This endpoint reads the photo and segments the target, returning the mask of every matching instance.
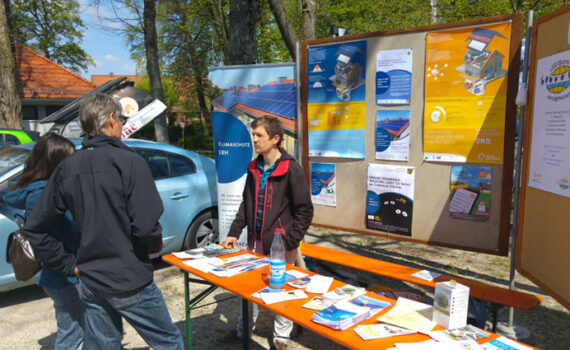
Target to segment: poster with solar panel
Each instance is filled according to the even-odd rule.
[[[336,207],[336,182],[335,163],[311,163],[311,198],[313,204]]]
[[[376,71],[376,105],[409,105],[411,100],[412,74],[412,68],[413,52],[410,47],[409,49],[383,50],[377,52]]]
[[[365,156],[365,102],[366,40],[333,45],[310,47],[307,53],[307,75],[308,149],[308,156],[355,158],[362,160]]]
[[[426,52],[424,118],[424,136],[423,141],[424,161],[502,164],[504,155],[507,88],[512,22],[503,23],[433,32],[428,33],[426,37]]]
[[[368,164],[368,173],[366,207],[366,227],[370,229],[410,236],[412,223],[415,167],[397,166],[378,164]]]
[[[219,91],[219,96],[211,101],[214,111],[212,119],[218,186],[219,240],[224,240],[239,208],[245,183],[247,165],[255,155],[251,138],[251,123],[256,119],[265,115],[273,116],[280,120],[285,130],[282,146],[289,154],[294,154],[295,149],[297,126],[296,118],[297,114],[295,76],[295,64],[276,64],[272,65],[230,66],[210,68],[209,79]],[[246,240],[246,235],[241,235],[241,239]]]
[[[378,110],[376,121],[376,135],[375,139],[376,159],[381,160],[406,161],[409,159],[410,121],[410,110],[406,109],[404,110]]]
[[[528,186],[570,198],[570,134],[568,130],[570,123],[570,50],[537,59],[534,93],[533,116],[529,176]]]

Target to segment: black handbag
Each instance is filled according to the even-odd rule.
[[[37,258],[25,234],[20,219],[23,223],[23,217],[17,213],[14,217],[19,229],[11,233],[8,238],[6,253],[6,261],[10,264],[12,264],[16,279],[22,281],[26,281],[32,278],[41,268],[40,262]]]

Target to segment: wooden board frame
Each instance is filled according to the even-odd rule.
[[[534,22],[533,29],[531,58],[529,68],[528,99],[525,130],[523,168],[522,173],[516,267],[517,271],[537,285],[570,310],[570,255],[568,251],[570,244],[570,199],[556,194],[544,191],[528,186],[529,181],[530,155],[533,146],[531,140],[534,117],[533,113],[537,64],[540,58],[547,57],[560,52],[570,50],[570,5],[544,16]],[[561,29],[560,23],[565,24]]]
[[[427,164],[421,161],[413,163],[411,149],[409,162],[389,162],[377,161],[369,156],[370,141],[367,137],[367,157],[363,160],[351,160],[336,158],[308,157],[307,79],[307,52],[309,47],[348,42],[359,40],[387,39],[412,35],[423,36],[423,41],[418,45],[424,49],[420,56],[425,58],[425,34],[433,31],[462,28],[512,21],[511,35],[505,127],[504,159],[503,164],[493,166],[493,188],[499,185],[500,190],[495,190],[493,196],[497,199],[491,213],[494,218],[492,224],[485,226],[480,234],[489,236],[479,236],[477,241],[464,236],[459,242],[449,233],[459,221],[459,231],[466,227],[466,235],[472,235],[475,227],[484,227],[478,223],[462,220],[454,220],[452,225],[445,217],[445,213],[434,218],[445,222],[441,224],[431,222],[437,229],[417,235],[420,224],[416,224],[416,205],[422,205],[415,200],[412,234],[410,237],[367,229],[364,223],[365,210],[360,213],[361,223],[346,224],[333,220],[326,223],[320,218],[321,206],[315,206],[314,225],[333,229],[338,229],[356,233],[435,245],[504,256],[508,255],[511,204],[514,144],[516,113],[515,99],[518,88],[518,76],[520,60],[520,46],[522,35],[523,13],[518,13],[513,15],[490,17],[488,18],[389,31],[358,34],[340,37],[320,39],[302,42],[300,52],[301,111],[300,118],[302,134],[301,142],[303,150],[301,160],[306,176],[310,178],[310,161],[337,163],[337,169],[351,166],[359,162],[365,164],[370,163],[391,164],[407,166],[416,166],[416,174],[419,170],[417,164]],[[425,65],[424,60],[421,71],[417,71],[415,62],[412,75],[421,76],[422,89],[419,95],[412,90],[412,102],[421,106],[423,115],[423,80]],[[346,217],[341,199],[337,198],[337,207],[332,209],[337,211],[337,217],[341,218]],[[369,111],[377,106],[370,107],[371,95],[366,91],[367,126],[371,117]],[[366,186],[366,174],[360,174],[361,168],[355,181],[359,181],[360,192],[364,181],[364,191]],[[429,167],[447,167],[451,168],[451,164],[429,162]],[[423,190],[416,181],[415,198]],[[364,202],[365,191],[354,194]],[[337,191],[344,185],[337,177]],[[367,86],[372,80],[367,73]],[[426,222],[430,219],[424,215],[421,219]],[[447,196],[449,196],[449,185],[447,185]],[[421,156],[423,160],[423,152],[420,145]],[[449,203],[443,208],[448,210]],[[414,119],[413,110],[411,106],[413,122]],[[418,139],[423,139],[423,133]],[[440,235],[444,230],[446,235]],[[367,67],[371,61],[369,57]],[[419,130],[423,132],[423,125]],[[449,183],[449,178],[445,180]]]

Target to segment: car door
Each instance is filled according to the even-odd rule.
[[[182,245],[186,231],[191,221],[191,215],[194,202],[197,183],[197,176],[196,166],[192,160],[181,155],[156,150],[146,149],[135,149],[147,162],[153,177],[164,207],[164,211],[159,221],[163,229],[163,236],[164,242],[163,251],[168,251],[179,250]]]

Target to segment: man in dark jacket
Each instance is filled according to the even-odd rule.
[[[252,124],[254,149],[259,156],[248,165],[246,184],[243,193],[243,199],[238,212],[230,228],[227,239],[224,243],[224,247],[236,247],[238,239],[244,227],[247,226],[248,239],[248,247],[265,255],[269,255],[275,229],[279,228],[284,233],[286,250],[285,257],[287,263],[294,264],[298,253],[299,243],[303,238],[312,220],[313,210],[307,179],[298,163],[284,150],[280,146],[283,136],[283,127],[278,119],[270,116],[265,116],[255,120]],[[293,322],[276,314],[274,328],[274,346],[279,350],[287,348],[288,339],[293,327]],[[237,336],[242,338],[241,319],[237,325]],[[254,304],[252,318],[253,324],[259,312]]]
[[[86,329],[85,342],[88,349],[121,349],[123,316],[153,349],[184,349],[180,333],[172,321],[161,293],[153,280],[153,268],[148,254],[160,252],[162,245],[162,229],[158,220],[164,209],[146,161],[121,142],[121,132],[124,119],[120,103],[109,95],[95,94],[85,98],[79,112],[80,123],[85,133],[82,149],[65,159],[55,170],[24,228],[34,249],[46,266],[67,275],[79,277],[78,292],[85,304]],[[75,219],[80,237],[79,249],[76,256],[66,253],[61,242],[49,233],[63,217],[68,209]]]

